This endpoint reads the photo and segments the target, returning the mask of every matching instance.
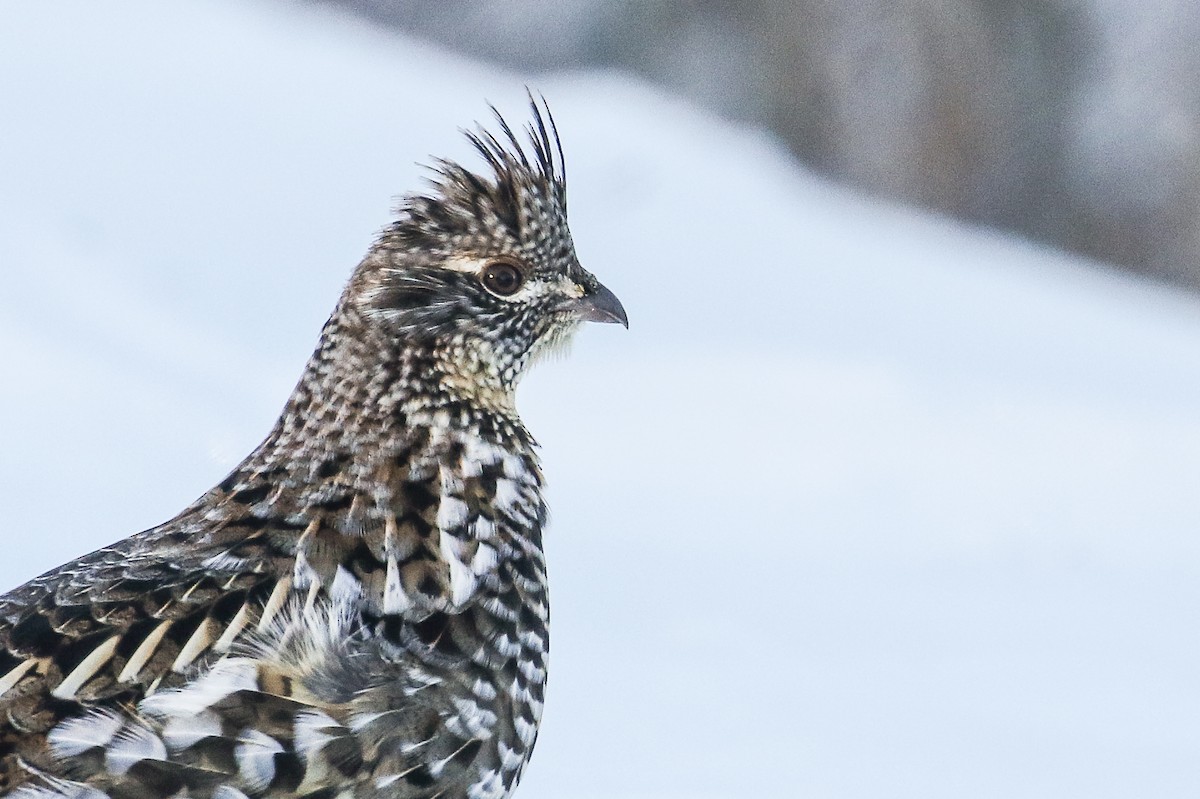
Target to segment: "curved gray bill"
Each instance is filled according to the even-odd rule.
[[[573,302],[574,309],[582,320],[606,323],[619,323],[628,328],[628,320],[625,310],[617,297],[607,288],[599,284],[593,291]]]

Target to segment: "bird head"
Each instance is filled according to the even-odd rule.
[[[566,342],[583,321],[629,323],[618,298],[580,265],[567,223],[564,168],[561,145],[549,108],[530,99],[534,117],[526,129],[529,150],[497,112],[498,135],[481,128],[465,134],[489,167],[482,175],[451,161],[437,160],[429,191],[404,197],[395,222],[385,230],[351,282],[346,299],[369,324],[403,344],[425,344],[513,387],[533,360]]]

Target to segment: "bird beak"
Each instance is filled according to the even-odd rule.
[[[606,323],[619,323],[628,328],[628,320],[625,310],[617,297],[607,288],[601,284],[596,283],[594,288],[590,289],[584,296],[572,301],[573,310],[581,320]]]

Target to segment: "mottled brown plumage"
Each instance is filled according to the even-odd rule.
[[[409,197],[354,274],[272,433],[228,477],[174,519],[47,573],[0,598],[0,793],[122,799],[281,797],[503,797],[512,792],[533,746],[544,697],[548,610],[541,536],[546,514],[535,444],[515,412],[512,392],[533,357],[567,337],[582,320],[626,322],[619,301],[579,265],[566,223],[565,187],[554,127],[534,103],[528,154],[502,119],[499,138],[482,131],[469,136],[492,169],[487,176],[441,161],[430,193]]]

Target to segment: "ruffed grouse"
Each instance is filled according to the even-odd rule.
[[[283,797],[504,798],[515,788],[536,739],[546,674],[548,604],[541,534],[546,517],[536,446],[514,409],[514,387],[533,359],[566,339],[583,320],[628,323],[619,300],[578,263],[567,225],[562,151],[550,113],[535,103],[526,146],[497,114],[499,131],[467,134],[490,168],[484,175],[438,160],[430,191],[408,197],[354,273],[279,420],[266,439],[222,482],[172,520],[51,571],[0,598],[0,792],[39,798],[117,799]]]

